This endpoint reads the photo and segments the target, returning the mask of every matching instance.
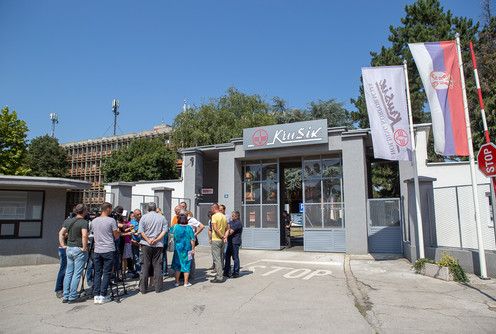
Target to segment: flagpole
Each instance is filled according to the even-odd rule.
[[[473,199],[474,203],[474,209],[476,224],[480,269],[480,277],[483,279],[487,279],[487,275],[485,253],[483,243],[480,214],[475,168],[474,156],[472,142],[472,138],[466,93],[465,88],[465,84],[463,66],[461,54],[459,32],[456,35],[456,42],[461,82],[462,88],[464,109],[469,152],[469,157],[471,174]]]
[[[476,60],[472,42],[469,42],[471,53],[474,71],[474,76],[476,83],[476,88],[477,88],[480,105],[481,112],[481,116],[483,123],[484,132],[485,132],[486,143],[490,143],[490,139],[485,112],[482,94],[480,84],[478,73]],[[496,201],[496,177],[491,177],[492,187],[490,187],[491,191],[491,196],[493,216],[496,217],[496,214],[494,214],[495,205]],[[496,236],[496,230],[495,232],[495,238]]]
[[[417,229],[418,235],[418,242],[419,258],[425,258],[424,247],[423,229],[422,216],[420,202],[420,197],[419,184],[417,163],[416,148],[415,137],[413,125],[413,119],[412,115],[410,95],[409,88],[409,82],[407,68],[407,61],[404,59],[403,64],[405,78],[407,101],[409,119],[410,133],[412,152],[412,160],[414,172],[414,186],[416,202]]]

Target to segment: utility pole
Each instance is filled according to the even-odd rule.
[[[115,137],[116,133],[117,117],[118,114],[120,113],[116,110],[120,107],[120,103],[118,99],[114,99],[112,102],[112,111],[114,114],[114,129],[113,134]]]

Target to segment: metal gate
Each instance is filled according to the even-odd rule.
[[[400,206],[400,198],[389,198],[385,199],[368,199],[368,233],[369,253],[403,253],[402,240],[402,226]]]

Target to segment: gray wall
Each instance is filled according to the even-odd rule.
[[[350,138],[344,138],[342,143],[343,147],[342,153],[343,163],[343,173],[345,212],[346,240],[346,252],[349,254],[368,254],[367,206],[368,191],[366,150],[364,138],[355,136]]]
[[[218,200],[219,204],[224,204],[226,207],[226,214],[230,216],[230,213],[235,210],[241,211],[241,201],[237,201],[237,208],[235,205],[236,186],[241,187],[239,180],[240,176],[238,172],[237,163],[234,157],[234,149],[229,150],[223,150],[219,152],[219,164],[218,173],[219,177],[218,188]]]
[[[203,186],[204,160],[201,152],[197,150],[194,150],[183,153],[183,168],[184,190],[184,198],[190,199],[192,208],[190,208],[192,212],[196,215],[196,208],[195,201],[196,195],[200,190]]]

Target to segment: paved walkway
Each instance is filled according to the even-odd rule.
[[[348,257],[342,254],[241,250],[242,272],[240,278],[227,280],[222,284],[212,284],[207,280],[213,275],[204,269],[211,265],[210,249],[200,248],[197,254],[198,276],[192,287],[174,287],[173,278],[166,278],[162,293],[151,292],[144,295],[137,293],[137,280],[127,280],[127,293],[119,303],[113,302],[103,305],[94,305],[91,300],[78,304],[63,304],[53,291],[58,265],[0,268],[0,333],[83,333],[98,332],[121,333],[141,332],[158,333],[171,331],[175,333],[302,333],[415,333],[424,332],[455,333],[496,333],[496,280],[482,281],[473,276],[469,285],[441,281],[416,274],[410,270],[411,265],[404,259],[374,260],[369,257],[361,258]]]

